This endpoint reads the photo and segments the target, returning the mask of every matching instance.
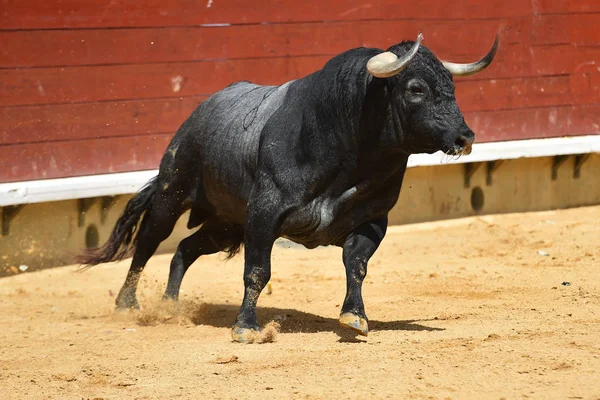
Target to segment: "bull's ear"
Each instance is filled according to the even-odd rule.
[[[393,76],[397,74],[407,66],[417,53],[421,42],[423,40],[423,36],[420,32],[414,44],[408,52],[403,56],[399,58],[392,52],[387,52],[381,53],[368,60],[367,67],[368,72],[375,77],[380,78],[385,78]]]
[[[492,47],[485,56],[476,62],[464,64],[448,62],[449,61],[442,61],[442,63],[447,70],[454,76],[468,76],[476,74],[482,71],[490,65],[494,58],[496,53],[499,41],[499,32],[496,36]]]

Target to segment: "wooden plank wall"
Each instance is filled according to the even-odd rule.
[[[537,0],[391,1],[323,0],[318,2],[297,0],[63,0],[0,0],[0,182],[94,174],[155,168],[166,145],[179,125],[205,97],[234,81],[244,79],[264,84],[279,84],[319,69],[331,56],[358,45],[385,48],[404,39],[413,39],[418,31],[424,32],[425,44],[441,58],[459,62],[473,61],[487,51],[497,30],[502,28],[501,43],[496,63],[481,75],[456,80],[458,102],[479,142],[600,133],[600,0]]]

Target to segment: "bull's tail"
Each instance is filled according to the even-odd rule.
[[[81,269],[86,269],[101,263],[121,260],[127,257],[135,247],[137,240],[136,232],[138,227],[138,224],[144,213],[151,209],[157,185],[156,177],[151,180],[132,198],[128,202],[122,214],[119,218],[107,242],[100,248],[89,249],[76,257],[75,261],[82,265]]]

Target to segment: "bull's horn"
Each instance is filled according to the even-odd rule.
[[[397,74],[404,69],[416,54],[423,39],[423,35],[419,33],[416,41],[410,50],[399,59],[393,52],[384,52],[372,57],[367,64],[367,69],[370,74],[378,78],[385,78],[393,76]]]
[[[447,70],[454,76],[468,76],[473,75],[482,71],[490,65],[496,53],[498,45],[499,39],[499,34],[497,34],[494,42],[492,47],[488,53],[482,58],[478,61],[471,63],[464,64],[448,62],[449,61],[442,61],[442,63]]]

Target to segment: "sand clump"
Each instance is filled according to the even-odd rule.
[[[239,357],[235,355],[232,355],[228,356],[220,356],[216,358],[213,362],[213,363],[218,364],[226,364],[239,362]]]

